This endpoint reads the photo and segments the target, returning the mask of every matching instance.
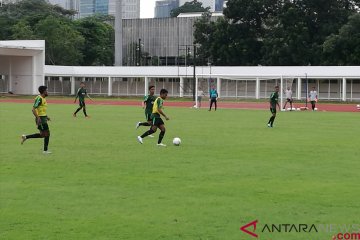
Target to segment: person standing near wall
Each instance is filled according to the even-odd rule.
[[[267,126],[268,124],[268,127],[272,128],[273,126],[274,121],[276,117],[277,109],[277,105],[280,111],[280,106],[278,102],[279,94],[279,86],[275,86],[275,91],[271,94],[270,99],[270,110],[272,114],[272,115],[269,120]]]
[[[198,106],[195,107],[201,108],[201,104],[202,98],[204,95],[204,91],[200,88],[199,87],[197,94],[197,98]]]
[[[210,106],[208,111],[211,111],[213,103],[215,104],[215,112],[217,109],[217,103],[218,97],[218,93],[214,86],[213,85],[210,91],[210,97],[209,102],[210,100]]]
[[[316,103],[318,101],[318,97],[317,92],[315,89],[315,88],[314,86],[310,92],[309,97],[310,102],[312,106],[312,111],[315,111]]]

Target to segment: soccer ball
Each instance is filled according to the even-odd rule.
[[[177,137],[176,136],[173,140],[173,144],[176,146],[179,146],[181,143],[181,139]]]

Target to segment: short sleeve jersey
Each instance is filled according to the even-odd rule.
[[[79,99],[79,101],[84,101],[85,97],[87,93],[86,89],[84,88],[79,88],[77,94],[77,95]]]
[[[33,107],[34,107],[36,111],[38,116],[47,116],[46,109],[47,111],[47,103],[45,98],[44,98],[40,95],[38,95],[35,99],[35,101]]]
[[[317,91],[313,90],[315,91],[310,91],[310,99],[311,101],[315,101],[317,97]]]
[[[278,92],[273,92],[270,97],[270,104],[271,108],[276,108],[277,102],[278,104],[278,99],[279,97]]]
[[[164,108],[163,107],[163,99],[161,97],[157,97],[153,105],[152,114],[154,118],[160,118],[159,108],[160,109]]]
[[[146,106],[145,107],[145,114],[151,114],[153,109],[154,102],[156,99],[157,98],[153,95],[148,95],[144,97],[144,102]]]
[[[290,90],[286,90],[285,93],[287,99],[291,99],[292,97],[292,91]]]
[[[210,92],[210,98],[217,98],[218,96],[218,94],[216,90],[215,89],[211,89]]]

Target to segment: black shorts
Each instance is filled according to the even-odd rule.
[[[152,121],[152,117],[150,116],[153,114],[149,113],[145,113],[146,122],[147,121]]]
[[[162,119],[160,118],[154,118],[152,119],[153,125],[154,125],[158,127],[161,127],[159,126],[164,125],[164,123]]]
[[[270,107],[270,109],[271,113],[276,114],[277,111],[275,106],[275,108]]]
[[[40,117],[41,121],[41,124],[37,125],[37,126],[38,130],[43,131],[48,131],[49,129],[49,127],[47,123],[47,118],[46,116],[42,116]],[[37,124],[36,117],[35,120],[36,124]]]
[[[81,107],[85,107],[85,101],[83,101],[79,100],[79,106]]]
[[[217,98],[211,98],[211,102],[215,102],[216,103],[217,102]]]
[[[292,103],[294,101],[290,98],[287,98],[286,101]]]

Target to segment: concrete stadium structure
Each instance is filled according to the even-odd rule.
[[[193,67],[165,66],[102,67],[56,66],[44,65],[45,41],[0,41],[0,92],[5,93],[10,91],[16,94],[27,94],[32,95],[37,94],[37,87],[42,84],[47,84],[50,94],[67,95],[73,95],[81,81],[86,81],[89,93],[110,96],[142,96],[146,94],[149,85],[156,85],[157,91],[161,88],[167,88],[171,97],[189,97],[193,95],[194,71]],[[308,88],[315,86],[319,93],[319,98],[327,100],[360,101],[360,66],[297,66],[275,67],[268,66],[240,67],[197,66],[195,70],[195,89],[201,88],[206,92],[210,86],[216,86],[221,98],[250,99],[257,99],[268,98],[275,85],[281,85],[282,87],[291,86],[295,98],[300,100],[306,98]]]

